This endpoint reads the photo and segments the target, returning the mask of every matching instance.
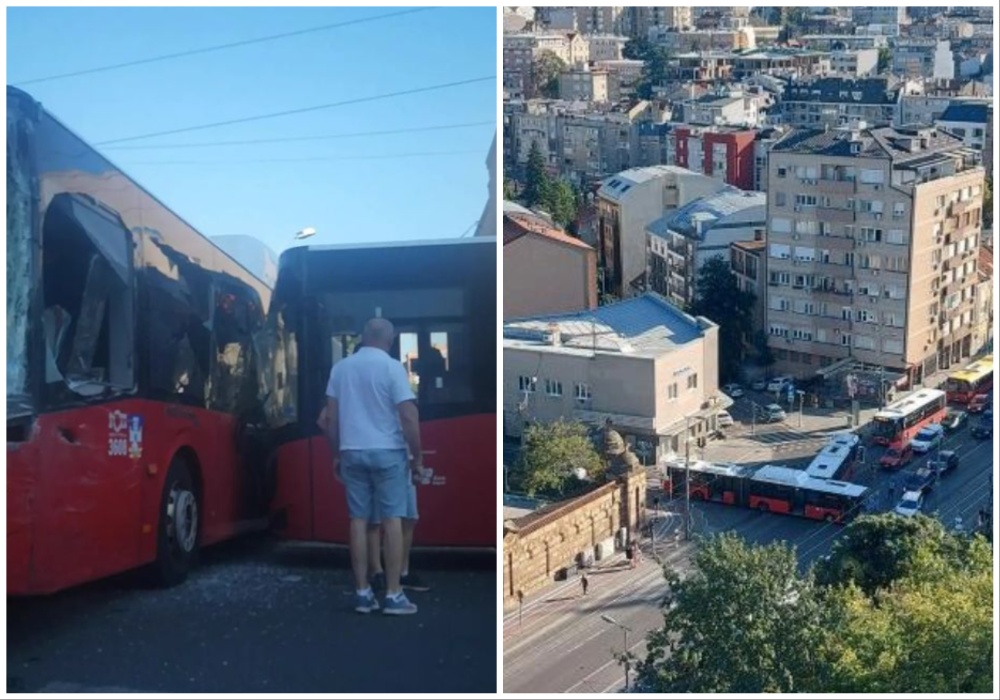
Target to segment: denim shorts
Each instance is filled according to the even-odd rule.
[[[417,491],[416,486],[410,478],[408,478],[407,499],[407,508],[406,513],[403,517],[409,520],[418,520],[419,516],[417,506]],[[378,525],[381,521],[380,510],[376,502],[373,506],[373,513],[372,518],[368,521],[373,525]]]
[[[341,452],[339,469],[345,488],[350,518],[371,521],[377,512],[382,517],[407,517],[408,507],[408,486],[411,482],[410,472],[406,450],[346,450]]]

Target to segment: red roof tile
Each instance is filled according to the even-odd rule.
[[[593,250],[591,246],[551,226],[542,220],[521,214],[508,213],[504,215],[503,230],[503,241],[505,246],[523,236],[531,234],[543,237],[553,241],[588,250]]]

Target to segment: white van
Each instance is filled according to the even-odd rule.
[[[785,420],[787,416],[784,410],[781,406],[775,403],[773,403],[766,406],[764,410],[766,417],[769,422],[780,422]]]

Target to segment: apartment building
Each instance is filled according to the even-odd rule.
[[[608,97],[611,102],[617,102],[630,99],[635,93],[634,88],[641,78],[644,63],[640,60],[628,59],[621,59],[617,60],[595,60],[592,65],[595,70],[601,70],[606,72],[608,76]]]
[[[645,464],[652,464],[661,457],[683,451],[685,439],[697,440],[716,428],[715,415],[732,402],[718,389],[718,326],[709,320],[686,315],[653,293],[577,314],[555,315],[503,323],[503,407],[505,435],[518,436],[529,421],[546,423],[561,419],[581,422],[595,428],[611,427],[619,432]]]
[[[979,267],[977,271],[978,278],[975,287],[975,306],[972,324],[972,349],[975,354],[993,340],[994,313],[993,248],[982,245],[979,252]]]
[[[682,53],[696,51],[709,51],[713,50],[730,51],[746,51],[756,48],[756,35],[753,27],[748,26],[734,29],[711,29],[687,31],[677,31],[659,26],[650,29],[648,38],[651,42],[661,46],[671,53]]]
[[[740,290],[754,295],[755,300],[752,312],[752,329],[750,337],[744,339],[747,345],[752,345],[765,326],[766,293],[765,295],[766,243],[763,236],[759,239],[737,241],[730,244],[730,269]]]
[[[900,96],[904,91],[904,86],[897,80],[884,76],[871,78],[853,79],[838,77],[826,77],[789,83],[781,99],[781,115],[784,123],[794,127],[817,128],[833,128],[859,122],[874,126],[894,124],[898,113]]]
[[[599,292],[621,299],[640,293],[646,289],[646,227],[669,211],[679,208],[696,199],[716,193],[730,186],[718,180],[677,166],[661,165],[628,169],[604,180],[595,196],[598,219],[598,244]]]
[[[562,72],[559,77],[559,97],[564,100],[604,103],[609,101],[609,92],[608,88],[609,78],[607,71],[591,69],[589,65],[584,65]]]
[[[698,127],[686,124],[678,124],[671,130],[667,143],[667,164],[676,165],[713,177],[743,190],[754,190],[754,145],[757,135],[756,130],[719,127]]]
[[[703,126],[729,126],[754,127],[758,125],[761,119],[760,106],[763,100],[759,95],[746,94],[740,91],[725,91],[721,90],[695,98],[680,101],[677,106],[680,120],[689,124]]]
[[[503,318],[521,318],[546,314],[575,312],[595,308],[597,304],[596,255],[594,248],[558,229],[544,219],[533,214],[505,211],[503,218]]]
[[[959,137],[969,147],[981,150],[985,149],[988,120],[989,103],[982,101],[954,101],[941,115],[935,123],[938,127],[946,130]]]
[[[503,88],[511,97],[518,98],[533,95],[534,87],[534,64],[539,55],[547,51],[552,53],[570,67],[589,61],[589,44],[582,35],[575,33],[566,34],[558,33],[529,33],[503,34]]]
[[[888,48],[888,37],[876,34],[816,34],[801,36],[800,43],[804,46],[821,51],[871,49]]]
[[[891,56],[891,70],[893,74],[907,78],[927,78],[950,79],[955,77],[955,61],[950,41],[945,40],[912,38],[895,42]]]
[[[744,240],[763,239],[766,226],[766,195],[758,192],[745,192],[731,188],[693,201],[661,217],[647,226],[647,288],[661,295],[679,308],[685,308],[694,301],[697,276],[706,262],[713,257],[728,258],[730,244]]]
[[[845,357],[907,373],[912,382],[969,357],[972,351],[971,327],[982,215],[984,173],[979,152],[965,146],[957,137],[933,128],[886,128],[793,131],[772,148],[769,159],[766,320],[769,345],[777,358],[779,371],[804,376]]]
[[[862,78],[876,75],[878,71],[878,49],[858,49],[854,50],[843,50],[831,51],[829,55],[829,66],[830,72],[841,76],[855,78]]]
[[[590,62],[610,60],[621,60],[625,44],[628,42],[628,38],[620,35],[596,34],[585,35],[585,38],[588,43],[588,54]]]
[[[907,8],[903,6],[883,6],[867,7],[858,6],[851,8],[852,20],[855,26],[874,25],[893,25],[898,26],[908,23]]]
[[[659,27],[675,31],[680,31],[694,26],[694,19],[691,7],[655,7],[640,6],[625,8],[623,26],[625,33],[632,37],[645,39],[649,38],[650,30]]]
[[[790,49],[773,49],[744,52],[736,55],[733,62],[733,75],[737,80],[754,76],[769,75],[790,78],[804,78],[830,72],[830,59],[826,53],[812,50]]]

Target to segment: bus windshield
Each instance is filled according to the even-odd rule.
[[[900,420],[893,418],[885,418],[876,416],[873,422],[874,436],[893,440],[901,432]]]
[[[27,138],[23,121],[16,106],[9,104],[7,114],[7,303],[6,309],[7,319],[7,382],[8,416],[31,411],[28,399],[28,324],[32,282],[31,229],[32,193]]]

